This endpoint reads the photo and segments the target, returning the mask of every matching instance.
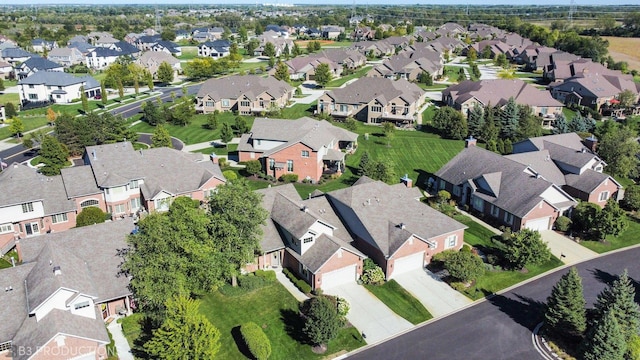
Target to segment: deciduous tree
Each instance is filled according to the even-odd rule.
[[[328,64],[326,63],[322,63],[317,66],[315,70],[315,80],[318,85],[322,87],[326,86],[326,84],[330,82],[332,78],[332,74]]]
[[[528,264],[536,265],[547,262],[551,257],[551,253],[546,243],[542,241],[540,233],[536,231],[525,228],[516,233],[514,233],[504,242],[505,248],[505,258],[514,269],[522,269]]]
[[[69,151],[65,145],[61,143],[53,136],[45,136],[41,144],[39,154],[41,158],[41,162],[45,164],[40,170],[41,173],[48,176],[59,175],[62,168],[67,166],[69,154]]]
[[[622,177],[635,177],[638,173],[638,166],[639,162],[637,155],[640,151],[640,146],[635,139],[636,135],[634,131],[627,126],[613,129],[600,138],[600,143],[598,147],[598,154],[606,161],[608,165],[607,169],[610,174]]]
[[[81,86],[80,89],[80,93],[82,108],[84,112],[84,113],[88,113],[89,109],[88,99],[84,89],[84,86]]]
[[[221,129],[220,136],[221,136],[221,140],[226,144],[233,139],[233,131],[228,123],[224,123]]]
[[[172,142],[171,137],[167,129],[163,125],[158,125],[155,129],[153,135],[151,136],[151,140],[152,144],[151,145],[152,148],[165,147],[172,148]]]
[[[267,42],[264,44],[263,55],[271,58],[276,56],[276,51],[275,46],[274,44],[270,42]]]
[[[9,130],[13,136],[15,136],[19,139],[24,131],[24,125],[21,119],[17,117],[15,117],[11,119],[11,124],[10,122]]]
[[[276,79],[288,82],[290,81],[290,76],[288,66],[283,62],[279,61],[276,66],[274,76]]]
[[[599,235],[600,239],[604,240],[609,235],[617,236],[628,227],[628,223],[625,212],[619,206],[615,199],[609,198],[606,205],[599,213],[596,219],[596,229]]]
[[[170,64],[168,62],[164,61],[159,65],[157,72],[157,80],[164,84],[169,84],[173,82],[174,78],[174,71]]]
[[[450,255],[445,262],[444,266],[449,272],[451,276],[460,281],[465,283],[473,281],[484,274],[484,265],[481,258],[469,251],[457,251]]]
[[[325,345],[337,336],[339,331],[345,325],[338,313],[335,305],[330,300],[323,296],[319,296],[310,299],[301,305],[301,310],[305,316],[305,323],[303,328],[303,332],[312,344],[316,345]]]

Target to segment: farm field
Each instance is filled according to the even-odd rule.
[[[630,69],[634,69],[640,71],[640,38],[607,37],[602,37],[609,42],[609,53],[615,61],[624,61],[628,63]]]

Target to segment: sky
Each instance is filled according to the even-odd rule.
[[[353,0],[244,0],[150,0],[111,0],[107,2],[100,0],[36,0],[28,3],[31,4],[98,4],[103,5],[108,4],[119,5],[139,4],[152,5],[156,4],[160,5],[173,4],[206,4],[210,5],[231,4],[260,4],[265,3],[310,4],[314,4],[318,5],[322,4],[353,5]],[[426,1],[420,0],[396,0],[392,1],[388,0],[355,0],[357,5],[368,5],[409,4],[418,4],[422,5],[431,4],[468,5],[523,5],[527,3],[511,0],[430,0]],[[575,6],[588,5],[620,5],[624,4],[633,5],[640,5],[640,0],[575,0]],[[537,0],[529,2],[529,4],[545,6],[554,5],[559,5],[568,6],[571,0]],[[24,5],[25,1],[15,0],[0,0],[0,5]]]

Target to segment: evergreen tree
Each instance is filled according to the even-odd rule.
[[[467,118],[467,122],[468,130],[469,134],[475,137],[481,137],[482,134],[482,130],[484,126],[484,116],[482,107],[476,104],[469,112]]]
[[[235,121],[235,126],[236,130],[239,135],[243,134],[248,133],[249,129],[249,127],[246,120],[243,116],[236,116]]]
[[[586,303],[583,292],[582,281],[575,267],[572,267],[569,272],[563,275],[553,288],[551,294],[547,299],[547,308],[544,315],[545,323],[549,330],[560,336],[578,337],[582,335],[586,328]]]
[[[208,129],[213,130],[217,129],[218,127],[218,122],[219,112],[220,111],[216,110],[213,112],[208,114],[207,117],[207,123],[206,125]]]
[[[372,161],[368,152],[369,151],[365,151],[362,155],[358,165],[359,175],[366,175],[369,171],[369,166],[371,165]]]
[[[84,89],[84,86],[81,86],[80,89],[80,93],[82,108],[85,114],[88,113],[89,109],[88,99]]]
[[[274,57],[276,56],[276,52],[275,45],[271,42],[267,42],[264,46],[263,55],[269,57]]]
[[[39,154],[41,157],[42,161],[45,165],[40,170],[41,173],[47,176],[59,175],[61,169],[67,165],[69,155],[69,151],[67,147],[52,136],[45,136],[41,144]]]
[[[503,143],[504,147],[504,153],[502,154],[511,154],[513,151],[513,147],[512,142],[510,139],[506,139]]]
[[[517,134],[517,139],[526,139],[541,136],[542,134],[541,118],[533,114],[530,106],[519,106],[519,115]]]
[[[634,286],[625,269],[618,279],[615,280],[612,285],[606,288],[600,293],[594,306],[594,320],[598,321],[603,318],[605,313],[610,313],[617,321],[626,343],[631,342],[640,329],[640,309],[634,299],[636,294]]]
[[[497,144],[496,140],[492,140],[494,139],[487,141],[487,145],[486,149],[493,152],[498,152],[497,148]]]
[[[294,44],[292,50],[292,56],[295,57],[299,56],[301,54],[301,50],[298,44],[294,42]]]
[[[567,126],[570,133],[571,132],[584,132],[588,131],[588,128],[587,119],[583,117],[580,113],[576,113],[574,117],[569,121]]]
[[[108,97],[106,87],[104,80],[100,82],[101,86],[101,94],[100,92],[101,98],[101,103],[104,105],[106,105],[108,100],[107,95]]]
[[[220,132],[221,139],[225,144],[232,140],[233,138],[233,132],[230,125],[228,123],[224,123],[221,129],[221,134]]]
[[[613,198],[609,198],[606,205],[598,215],[596,219],[596,229],[601,239],[604,240],[609,235],[617,236],[627,228],[628,224],[625,212]]]
[[[274,76],[276,79],[288,82],[290,81],[290,76],[288,66],[283,62],[279,61],[276,66]]]
[[[519,111],[518,106],[512,96],[508,101],[504,108],[500,111],[500,137],[504,139],[512,139],[516,137],[519,123]]]
[[[484,118],[484,123],[481,134],[481,138],[488,144],[491,140],[495,141],[498,137],[499,131],[495,123],[494,109],[489,105],[483,110]]]
[[[568,133],[569,131],[568,124],[566,120],[566,117],[562,114],[558,114],[555,119],[554,123],[553,124],[553,133],[555,134],[559,134]]]
[[[624,336],[614,315],[610,311],[606,311],[603,316],[589,331],[586,336],[582,345],[582,355],[584,360],[622,360],[626,351],[626,346]]]
[[[505,152],[504,146],[504,142],[502,138],[499,138],[496,142],[496,152],[500,154],[504,154]]]
[[[158,125],[154,131],[153,135],[151,137],[152,144],[151,145],[152,148],[165,147],[172,148],[172,144],[171,137],[167,129],[162,125]]]

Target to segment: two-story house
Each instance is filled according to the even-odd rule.
[[[307,180],[315,183],[325,174],[342,173],[344,169],[344,160],[347,152],[353,152],[357,145],[357,134],[335,126],[326,121],[319,121],[306,117],[295,120],[284,120],[278,119],[256,118],[249,134],[242,134],[238,147],[239,161],[260,160],[264,172],[277,178],[289,173],[297,174],[300,181]]]
[[[230,51],[231,43],[229,40],[217,40],[213,41],[207,41],[198,45],[198,56],[203,57],[221,58],[230,55]]]
[[[77,77],[70,74],[58,71],[37,71],[32,75],[23,79],[18,82],[19,96],[21,103],[53,102],[58,103],[68,103],[81,98],[81,89],[84,89],[84,93],[90,98],[100,94],[100,84],[92,76]]]
[[[65,67],[69,67],[76,64],[84,63],[84,57],[82,53],[79,49],[72,47],[64,47],[62,48],[56,48],[51,50],[48,55],[48,59]]]
[[[344,87],[325,92],[318,100],[318,112],[325,113],[337,118],[351,117],[369,123],[393,122],[399,124],[409,124],[414,122],[419,108],[425,100],[425,93],[421,88],[405,79],[393,80],[380,77],[364,77]]]
[[[135,63],[141,66],[146,69],[151,73],[154,78],[157,78],[157,72],[161,64],[165,62],[170,65],[174,72],[174,77],[181,72],[181,65],[180,60],[169,54],[165,52],[151,51],[147,51],[135,60]]]
[[[286,106],[293,95],[293,87],[284,81],[277,80],[273,77],[266,78],[255,75],[246,75],[242,76],[235,75],[227,77],[210,79],[204,82],[196,96],[196,111],[207,114],[216,111],[235,111],[244,115],[264,113],[274,109],[280,109]]]
[[[16,69],[17,76],[19,79],[23,79],[32,75],[39,71],[51,71],[64,72],[64,66],[60,64],[54,62],[41,57],[31,57],[19,65]]]

